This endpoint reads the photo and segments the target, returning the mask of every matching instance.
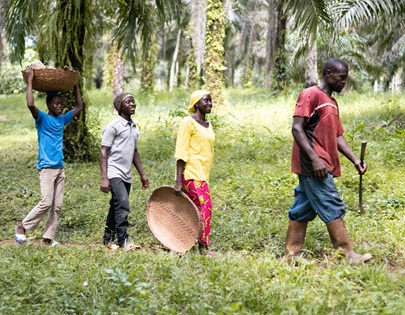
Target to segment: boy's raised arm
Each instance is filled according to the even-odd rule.
[[[34,119],[36,119],[38,117],[39,111],[37,107],[36,107],[34,103],[34,99],[32,85],[33,80],[34,76],[34,72],[32,68],[28,68],[26,69],[27,79],[27,84],[26,99],[27,105]]]
[[[78,85],[75,85],[74,88],[75,102],[75,106],[73,109],[73,116],[77,115],[82,109],[83,107],[82,96],[81,98],[80,90]]]

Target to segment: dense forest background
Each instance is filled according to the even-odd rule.
[[[238,0],[148,1],[142,0],[111,1],[101,0],[57,0],[17,1],[0,0],[0,35],[0,94],[20,93],[26,89],[19,72],[37,58],[47,65],[58,67],[67,66],[81,73],[83,91],[102,88],[112,89],[113,95],[129,88],[148,95],[151,102],[156,91],[173,91],[176,87],[191,90],[203,87],[210,91],[216,104],[220,105],[226,102],[223,91],[227,88],[256,88],[275,93],[297,87],[309,86],[318,83],[320,68],[327,58],[334,56],[347,60],[351,69],[349,89],[383,91],[401,91],[404,85],[405,41],[405,2],[400,0],[314,0],[310,1],[288,0]],[[90,152],[91,141],[86,128],[87,103],[77,123],[68,129],[65,144],[67,158],[92,159]],[[82,138],[70,137],[71,133],[80,134]]]

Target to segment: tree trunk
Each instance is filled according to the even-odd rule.
[[[224,5],[222,0],[207,0],[207,19],[206,48],[206,57],[204,65],[205,75],[206,78],[205,87],[211,94],[214,104],[219,105],[223,104],[223,96],[224,78],[223,73],[225,69],[224,62],[224,49],[225,27],[225,14]]]
[[[120,93],[124,92],[124,87],[125,83],[124,79],[125,67],[124,62],[122,58],[122,53],[118,50],[116,45],[114,45],[112,49],[113,49],[112,53],[113,75],[112,82],[113,98]]]
[[[71,64],[72,68],[82,74],[84,69],[82,60],[85,36],[86,31],[85,22],[89,17],[85,17],[85,7],[88,5],[87,0],[74,1],[76,0],[64,0],[59,2],[61,9],[60,14],[62,14],[59,18],[62,24],[62,36],[58,39],[63,45],[59,44],[58,47],[67,47],[67,54],[58,53],[59,58],[56,61],[56,66],[59,67]],[[66,126],[64,136],[64,152],[65,160],[70,161],[77,159],[85,161],[92,160],[94,147],[93,146],[94,142],[88,130],[86,123],[86,118],[88,106],[87,102],[83,99],[83,109],[73,120],[70,124]],[[75,37],[71,36],[63,36],[63,34],[71,32],[70,28],[70,24],[74,17],[70,18],[63,15],[64,12],[73,16],[75,11],[80,13],[80,19],[75,21],[77,25],[75,33]],[[72,104],[74,104],[74,92],[70,92],[65,96],[67,109],[71,109]],[[81,77],[79,84],[80,89],[83,94],[83,77]],[[76,39],[77,43],[74,42]]]
[[[255,56],[253,62],[252,78],[252,84],[255,85],[259,82],[259,75],[261,67],[261,59],[259,56]]]
[[[155,77],[154,70],[157,57],[156,35],[151,36],[150,48],[144,53],[142,65],[141,80],[141,85],[140,89],[142,93],[150,94],[154,91]]]
[[[206,6],[207,6],[206,0],[194,0],[191,2],[192,10],[191,14],[190,27],[190,31],[195,60],[197,67],[197,73],[201,76],[201,72],[204,61],[204,57],[206,52],[206,45],[205,38],[206,34],[207,18]]]
[[[191,38],[189,40],[190,43],[190,47],[187,53],[187,74],[186,78],[187,78],[186,86],[190,89],[195,90],[199,89],[200,85],[200,76],[197,69],[197,64],[195,60],[195,56]]]
[[[178,30],[178,31],[175,49],[172,60],[170,71],[169,87],[169,91],[171,91],[176,87],[177,79],[177,74],[176,70],[178,70],[178,65],[177,58],[178,56],[181,39],[181,29]]]
[[[317,57],[317,45],[315,40],[308,48],[307,56],[306,56],[305,77],[305,87],[309,87],[317,84],[318,82],[318,78]]]
[[[287,71],[287,55],[285,47],[286,39],[286,33],[287,19],[279,12],[277,19],[277,32],[276,43],[275,66],[273,71],[275,80],[274,87],[275,89],[280,90],[284,89],[286,85]]]
[[[224,77],[226,86],[231,87],[233,87],[234,83],[234,74],[235,52],[235,48],[229,49],[231,47],[227,47],[225,51],[225,55],[226,69],[224,72]]]
[[[3,37],[4,31],[3,29],[0,29],[0,68],[4,59],[4,50],[5,44],[4,46],[3,41],[4,35]]]
[[[251,85],[251,55],[253,38],[254,30],[254,23],[250,23],[250,27],[248,40],[248,44],[246,49],[245,60],[244,79],[244,85],[245,87]]]
[[[0,68],[4,59],[5,54],[4,53],[6,45],[6,41],[5,33],[6,35],[5,28],[5,22],[3,17],[5,16],[7,12],[7,7],[8,9],[9,5],[8,1],[4,0],[0,0],[0,14],[2,17],[0,20]]]
[[[271,83],[271,71],[274,64],[274,56],[276,47],[277,27],[277,11],[275,3],[275,0],[268,0],[268,23],[267,28],[266,51],[266,61],[264,77],[264,88],[269,90]]]
[[[392,93],[400,93],[402,90],[403,83],[402,76],[402,69],[396,71],[394,75],[392,77],[391,83],[391,87]]]

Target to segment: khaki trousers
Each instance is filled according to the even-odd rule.
[[[39,171],[41,194],[41,200],[29,213],[22,222],[24,229],[32,233],[47,212],[48,214],[48,219],[44,231],[43,238],[51,239],[55,238],[56,231],[63,201],[65,176],[64,169],[51,169],[47,168]]]

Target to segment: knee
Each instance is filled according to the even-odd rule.
[[[127,198],[120,198],[118,201],[118,207],[124,211],[128,211],[129,213],[129,199]]]
[[[41,209],[46,210],[52,208],[53,204],[52,200],[48,198],[44,198],[38,203],[38,207]]]
[[[292,221],[303,222],[307,222],[311,221],[315,219],[317,215],[315,212],[309,212],[304,214],[289,212],[288,215],[290,220]]]
[[[336,210],[338,211],[333,211],[326,213],[319,214],[320,217],[322,221],[326,224],[330,223],[336,220],[343,219],[345,216],[345,210]]]

